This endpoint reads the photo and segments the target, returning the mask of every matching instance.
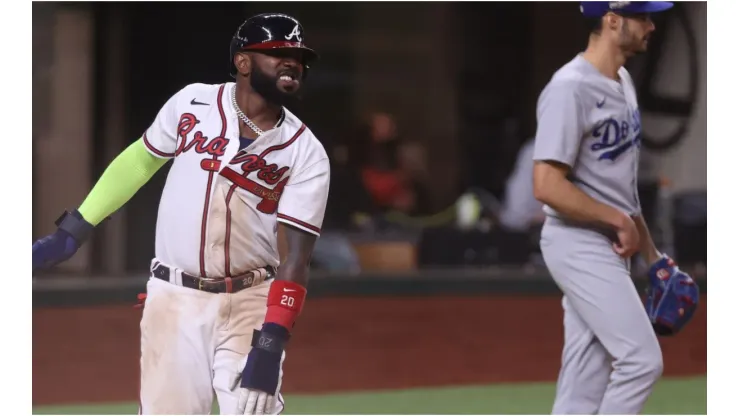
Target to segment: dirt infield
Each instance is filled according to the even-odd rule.
[[[559,297],[486,297],[366,298],[315,299],[310,301],[299,321],[287,355],[283,392],[298,393],[369,389],[387,389],[423,386],[525,381],[553,381],[557,375],[562,337],[562,313]],[[136,401],[138,391],[138,352],[140,311],[126,305],[93,308],[37,309],[33,311],[33,405],[112,401]],[[666,375],[706,374],[706,296],[702,304],[692,323],[678,338],[662,340]]]

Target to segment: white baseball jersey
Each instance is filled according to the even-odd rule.
[[[619,81],[604,76],[580,54],[556,72],[539,97],[537,108],[537,128],[534,155],[534,160],[554,160],[568,165],[572,168],[570,178],[577,187],[600,202],[608,204],[629,215],[639,214],[641,210],[637,192],[637,177],[641,131],[641,122],[636,93],[631,77],[625,68],[618,69]],[[558,216],[550,206],[544,206],[545,212],[549,215]]]
[[[179,91],[167,101],[143,136],[146,146],[153,155],[163,158],[174,158],[161,198],[157,219],[155,257],[162,262],[191,274],[209,277],[235,276],[260,267],[279,266],[279,254],[277,248],[277,221],[284,222],[307,232],[319,235],[323,221],[329,188],[330,166],[324,147],[304,124],[286,108],[284,120],[277,126],[240,151],[239,119],[231,101],[231,89],[236,87],[233,82],[220,85],[192,84]]]

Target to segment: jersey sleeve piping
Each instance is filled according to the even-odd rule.
[[[321,229],[308,223],[292,217],[283,214],[277,213],[277,221],[285,223],[294,226],[302,230],[318,236],[321,234]]]
[[[155,156],[162,158],[171,158],[175,156],[175,154],[174,153],[170,153],[164,152],[156,148],[147,138],[147,137],[146,133],[144,133],[142,138],[145,145],[148,151]]]

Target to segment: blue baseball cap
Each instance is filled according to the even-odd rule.
[[[586,17],[600,17],[604,15],[608,12],[613,12],[619,14],[638,14],[662,12],[673,7],[673,2],[649,1],[613,1],[609,2],[605,1],[582,1],[580,7],[582,14]]]

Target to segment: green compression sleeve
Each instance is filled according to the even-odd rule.
[[[155,157],[147,150],[143,140],[139,139],[131,145],[115,158],[107,168],[78,210],[85,220],[92,224],[97,225],[124,205],[142,186],[148,182],[151,178],[169,159]]]

